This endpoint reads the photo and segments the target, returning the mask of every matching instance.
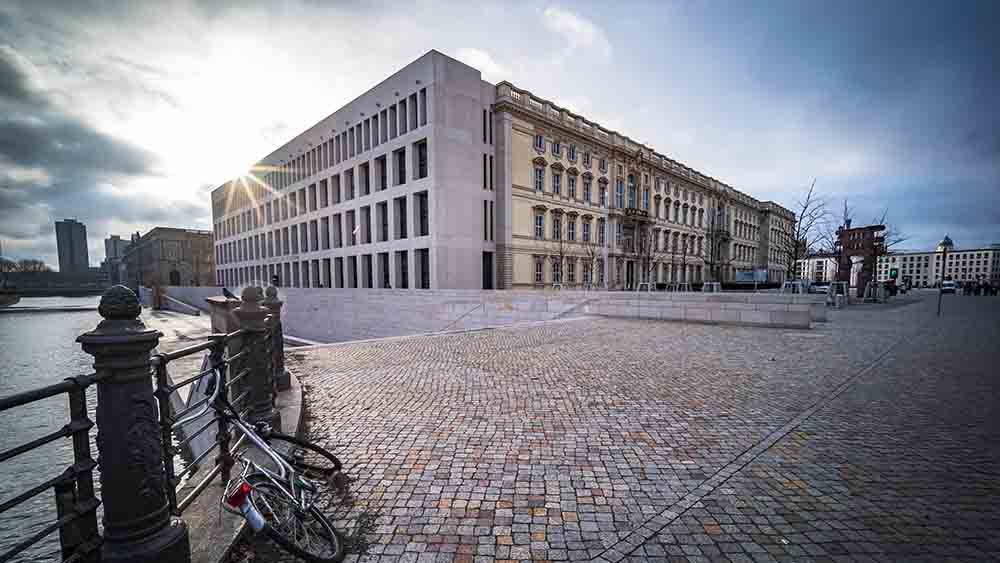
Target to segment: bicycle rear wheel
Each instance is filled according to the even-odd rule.
[[[270,442],[284,459],[299,473],[310,479],[318,479],[327,480],[342,469],[342,463],[335,455],[320,446],[296,437],[275,432],[271,432],[268,438]]]
[[[250,499],[265,521],[264,531],[276,543],[290,553],[309,562],[320,563],[336,563],[342,561],[345,555],[344,543],[332,525],[314,505],[303,511],[292,498],[280,487],[266,478],[255,478],[251,476],[247,479],[251,486]]]

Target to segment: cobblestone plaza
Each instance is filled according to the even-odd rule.
[[[335,345],[290,352],[290,364],[305,385],[308,435],[343,456],[352,483],[348,494],[323,502],[352,542],[352,561],[608,560],[713,561],[985,561],[1000,558],[998,399],[995,365],[1000,361],[1000,299],[946,296],[942,318],[934,317],[935,294],[926,293],[889,305],[864,305],[830,313],[831,321],[800,331],[590,318],[494,330]],[[258,560],[284,557],[257,539]]]

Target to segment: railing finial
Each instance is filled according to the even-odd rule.
[[[105,291],[100,301],[98,312],[104,319],[113,320],[134,320],[138,318],[141,312],[141,308],[138,297],[132,290],[123,285],[115,285]]]

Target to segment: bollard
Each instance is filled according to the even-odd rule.
[[[163,447],[158,429],[157,408],[153,392],[150,359],[150,352],[157,346],[161,333],[145,326],[139,318],[141,310],[136,294],[120,284],[107,290],[102,297],[98,311],[103,319],[95,329],[77,337],[85,352],[93,356],[97,380],[97,401],[96,416],[104,535],[100,553],[102,563],[136,563],[152,561],[167,563],[188,563],[191,559],[187,527],[183,521],[170,515],[165,489],[174,485],[165,481]]]
[[[251,371],[245,378],[250,389],[248,399],[250,410],[249,419],[254,422],[266,421],[276,428],[280,428],[280,414],[274,408],[274,382],[267,350],[267,320],[269,310],[261,306],[262,291],[260,287],[248,286],[241,293],[242,303],[233,312],[246,334],[243,338],[243,345],[246,352],[246,362],[240,367]]]
[[[263,305],[270,311],[269,324],[271,331],[271,348],[273,377],[278,391],[288,390],[291,386],[290,376],[284,366],[284,351],[283,328],[281,319],[282,301],[278,299],[278,292],[276,287],[270,285],[267,289]]]

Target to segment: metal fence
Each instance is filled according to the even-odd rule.
[[[213,373],[216,385],[222,385],[229,400],[251,420],[275,421],[274,398],[285,377],[280,313],[282,304],[275,288],[245,288],[241,300],[227,300],[223,323],[234,330],[211,335],[207,340],[176,351],[152,355],[162,334],[146,327],[139,318],[141,310],[137,296],[124,286],[115,286],[103,294],[99,311],[103,319],[97,327],[76,339],[94,359],[95,373],[70,378],[55,384],[0,399],[0,412],[65,394],[69,403],[69,421],[60,429],[0,453],[1,463],[66,437],[73,440],[73,463],[60,474],[0,503],[0,515],[52,489],[55,495],[57,519],[0,554],[0,563],[9,561],[58,530],[63,562],[95,563],[106,560],[189,562],[191,555],[186,525],[178,517],[217,479],[223,486],[229,479],[235,450],[240,447],[243,437],[234,443],[227,421],[217,413],[222,404],[208,405],[209,396],[198,397],[194,390]],[[172,361],[206,352],[201,371],[172,382],[167,370]],[[182,470],[174,471],[175,456],[212,428],[216,430],[216,443],[190,458]],[[90,430],[96,424],[88,416],[86,391],[90,386],[97,386],[98,463],[91,457]],[[216,455],[211,469],[178,501],[178,489],[214,451]],[[190,385],[187,406],[173,413],[170,396]],[[95,494],[94,469],[100,467],[101,497]],[[103,530],[98,528],[97,509],[103,503]]]
[[[0,504],[0,515],[49,490],[54,489],[58,519],[30,536],[23,539],[0,555],[0,562],[9,561],[55,531],[59,530],[63,561],[92,561],[100,543],[96,512],[100,502],[95,496],[93,471],[97,464],[91,456],[89,432],[94,425],[87,413],[86,391],[97,379],[96,373],[66,379],[62,382],[0,399],[0,413],[5,411],[64,394],[68,398],[70,419],[61,429],[0,453],[0,463],[64,438],[71,438],[73,442],[73,463],[58,476],[41,483]]]

